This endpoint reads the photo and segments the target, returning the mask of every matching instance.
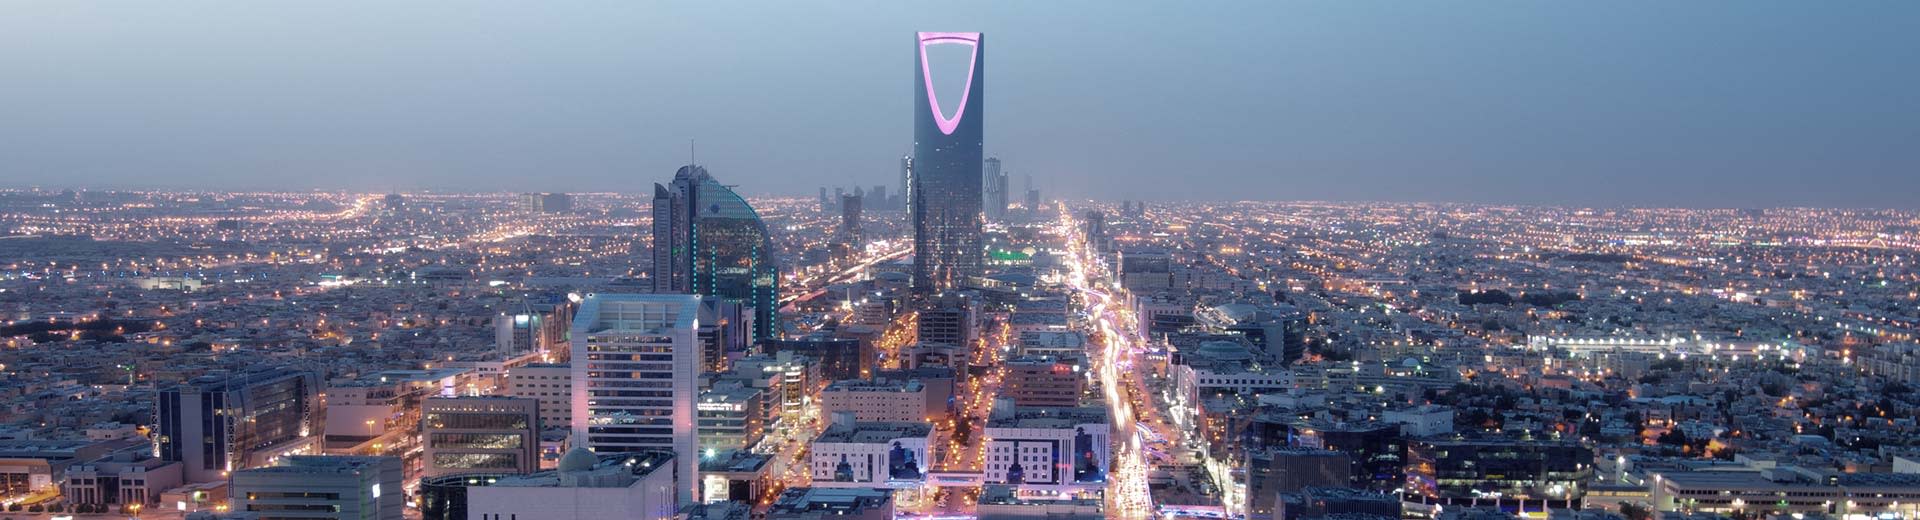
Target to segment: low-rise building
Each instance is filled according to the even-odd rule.
[[[783,492],[766,514],[766,520],[892,520],[896,512],[891,491],[883,489],[829,487],[807,488],[791,488]]]
[[[1104,407],[1021,407],[1002,399],[997,401],[984,432],[987,439],[984,480],[989,483],[1008,484],[1027,487],[1065,490],[1104,486],[1110,463],[1110,422]]]
[[[810,446],[810,463],[813,485],[817,487],[916,487],[923,481],[930,464],[928,449],[932,427],[927,422],[857,422],[849,411],[833,414],[832,423]]]
[[[836,412],[853,412],[856,421],[873,422],[925,422],[929,417],[927,390],[925,385],[918,381],[890,379],[856,380],[835,381],[821,392],[821,412],[830,416]]]
[[[230,486],[231,510],[264,518],[316,518],[378,520],[401,520],[405,509],[401,459],[392,457],[328,456],[292,456],[282,459],[279,465],[233,472]]]
[[[672,518],[680,508],[677,495],[677,465],[673,463],[674,454],[666,451],[645,451],[598,455],[576,446],[563,457],[557,469],[528,475],[497,478],[489,485],[469,487],[465,492],[467,518],[491,520],[533,519],[552,520],[596,520],[614,518],[661,519]]]

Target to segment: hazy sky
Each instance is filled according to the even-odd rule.
[[[819,185],[895,184],[897,158],[911,146],[914,30],[986,32],[986,149],[1013,173],[1016,190],[1027,173],[1049,195],[1113,198],[1405,200],[1712,206],[1810,205],[1920,207],[1920,2],[1046,2],[1015,3],[789,2],[8,2],[0,11],[0,186],[45,186],[398,190],[643,191],[687,160],[687,139],[698,139],[699,161],[747,194],[812,194]]]

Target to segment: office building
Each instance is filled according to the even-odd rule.
[[[1401,487],[1404,480],[1404,469],[1407,465],[1407,442],[1401,432],[1401,426],[1397,423],[1377,421],[1334,422],[1328,421],[1297,421],[1289,423],[1288,446],[1338,451],[1346,454],[1352,461],[1353,481],[1346,486],[1384,491]]]
[[[902,422],[925,421],[930,417],[927,387],[918,381],[887,379],[862,380],[854,379],[833,382],[820,393],[821,413],[830,416],[838,411],[852,413],[857,421],[872,422]]]
[[[1110,421],[1105,407],[1040,407],[1016,406],[1006,399],[997,399],[985,429],[987,455],[984,479],[987,483],[1008,484],[1053,491],[1063,491],[1103,487],[1110,464]]]
[[[1277,447],[1248,450],[1246,454],[1247,491],[1242,498],[1249,518],[1274,518],[1276,502],[1281,495],[1295,493],[1310,487],[1345,487],[1353,479],[1351,458],[1340,452],[1311,448]]]
[[[760,500],[774,485],[774,479],[771,471],[773,455],[756,453],[746,450],[730,450],[703,457],[700,464],[701,492],[701,503],[710,503],[732,501],[751,504]]]
[[[1089,246],[1096,252],[1106,252],[1110,250],[1111,243],[1107,235],[1104,210],[1090,209],[1083,213],[1082,220],[1082,232]]]
[[[964,296],[955,295],[935,298],[922,305],[919,314],[917,333],[918,342],[925,345],[972,346],[979,329],[980,304],[977,300]]]
[[[977,519],[982,520],[1094,520],[1106,518],[1103,500],[1096,497],[1069,496],[1064,498],[1050,494],[1021,493],[1018,486],[1003,484],[987,484],[982,487],[977,508]]]
[[[674,452],[682,481],[678,498],[693,502],[698,444],[695,413],[700,295],[587,294],[574,321],[572,362],[573,436],[584,447],[603,454],[655,450]]]
[[[151,447],[143,444],[130,446],[119,442],[102,442],[97,444],[123,447],[98,459],[68,466],[59,482],[61,496],[70,503],[126,508],[135,504],[148,505],[157,503],[162,492],[178,487],[184,483],[181,463],[164,461],[152,455]],[[14,491],[32,491],[30,484],[27,489],[18,489],[18,485],[9,485],[6,497],[18,496]],[[0,460],[0,465],[23,468],[28,465]],[[8,475],[8,483],[19,482]],[[10,450],[0,449],[0,455]],[[38,443],[47,441],[26,441]]]
[[[705,455],[723,451],[748,449],[757,444],[764,438],[767,421],[766,409],[762,403],[767,397],[763,390],[736,383],[719,385],[702,392],[696,405],[700,448]]]
[[[906,154],[901,157],[899,174],[900,186],[899,201],[896,205],[911,216],[913,191],[913,154]]]
[[[927,453],[933,427],[925,421],[907,422],[858,422],[850,411],[832,414],[830,424],[811,444],[809,454],[813,485],[817,487],[859,487],[876,488],[889,487],[896,484],[914,487],[924,480],[931,463]]]
[[[817,359],[809,356],[797,355],[790,351],[781,351],[771,355],[759,355],[743,357],[735,363],[731,374],[737,374],[754,381],[750,386],[766,391],[766,404],[778,417],[798,419],[807,403],[811,403],[828,380],[823,377],[823,370]]]
[[[1080,405],[1080,396],[1085,390],[1088,374],[1077,365],[1058,358],[1044,357],[1016,357],[1005,360],[1005,372],[999,396],[1010,400],[1017,406],[1052,407],[1072,407]]]
[[[567,364],[530,364],[508,370],[506,386],[507,396],[532,399],[538,402],[540,424],[543,429],[572,429],[572,423],[572,367]]]
[[[667,185],[656,184],[652,212],[652,270],[653,292],[663,294],[697,294],[734,300],[751,309],[753,338],[760,341],[774,335],[779,270],[773,260],[774,251],[765,224],[754,209],[729,187],[718,182],[702,166],[688,165],[678,169],[673,180]]]
[[[401,460],[390,457],[331,456],[294,456],[283,459],[278,465],[233,472],[230,486],[231,510],[257,518],[364,520],[402,520],[405,507]]]
[[[428,370],[393,370],[370,373],[356,379],[335,381],[328,385],[324,443],[325,453],[337,455],[392,456],[399,457],[407,480],[420,477],[425,466],[420,443],[421,422],[425,399],[438,396],[451,397],[463,393],[463,383],[473,381],[471,369],[442,367]]]
[[[207,375],[157,392],[155,443],[162,460],[183,463],[184,478],[189,482],[207,482],[225,479],[229,471],[263,466],[280,456],[311,453],[318,449],[315,418],[317,408],[315,375],[304,371],[278,369],[242,374]]]
[[[914,155],[912,167],[911,218],[914,229],[914,266],[911,285],[916,294],[933,295],[961,286],[968,278],[979,276],[983,259],[982,198],[984,95],[984,37],[979,33],[922,32],[917,35]],[[929,66],[928,47],[939,45],[964,45],[972,50],[966,78],[960,91],[943,93],[956,102],[949,115],[934,87],[934,72]]]
[[[528,211],[538,213],[564,213],[573,211],[573,200],[571,195],[564,193],[524,193],[521,198],[522,208]]]
[[[0,440],[0,501],[7,503],[19,503],[35,496],[49,495],[77,470],[82,470],[91,461],[113,456],[117,450],[125,451],[144,447],[133,441],[57,440],[21,438]],[[180,475],[179,463],[161,461],[158,465],[170,467],[176,486]]]
[[[422,426],[425,476],[478,473],[529,473],[539,469],[540,431],[539,400],[507,397],[454,397],[425,399]]]
[[[577,446],[564,455],[557,469],[526,475],[499,477],[489,484],[467,487],[465,496],[468,518],[490,520],[531,520],[670,519],[684,505],[693,502],[680,500],[677,490],[691,487],[692,476],[676,472],[687,465],[676,462],[672,452],[648,451],[597,455]]]
[[[1492,437],[1488,438],[1426,439],[1409,442],[1406,469],[1407,496],[1410,501],[1448,505],[1465,504],[1494,493],[1509,500],[1534,500],[1555,508],[1577,507],[1594,472],[1594,457],[1591,449],[1574,442]]]
[[[847,197],[841,198],[841,224],[838,231],[841,242],[845,244],[854,252],[858,252],[863,245],[863,237],[861,232],[863,204],[864,197],[856,195]]]
[[[1172,256],[1165,250],[1140,250],[1122,251],[1119,271],[1122,286],[1130,291],[1139,292],[1149,292],[1173,287]],[[1192,313],[1190,306],[1184,312]]]
[[[874,350],[872,343],[855,339],[842,339],[827,337],[811,336],[802,339],[772,340],[764,343],[766,351],[774,354],[785,353],[795,356],[802,356],[816,360],[819,375],[828,380],[856,379],[864,377],[874,369],[873,364],[878,355]]]
[[[1008,201],[1008,185],[1006,173],[1002,171],[1001,162],[999,158],[987,158],[984,162],[984,171],[982,181],[984,190],[983,199],[985,216],[988,221],[997,222],[1004,222]]]
[[[1333,517],[1346,518],[1350,515],[1366,515],[1380,518],[1397,519],[1402,517],[1402,507],[1398,497],[1386,493],[1338,487],[1307,487],[1291,493],[1281,492],[1270,517],[1275,520],[1291,520],[1314,519]]]
[[[806,488],[787,488],[776,500],[765,516],[767,520],[894,520],[895,508],[891,490],[881,489],[818,487]]]

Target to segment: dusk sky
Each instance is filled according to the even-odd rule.
[[[1017,190],[1028,173],[1047,196],[1128,199],[1444,201],[1600,205],[1920,207],[1920,2],[1728,2],[1036,2],[1008,3],[800,2],[43,2],[10,2],[0,14],[0,187],[643,192],[687,161],[689,139],[697,139],[699,162],[747,195],[812,195],[818,186],[896,184],[897,158],[911,147],[914,31],[980,31],[986,34],[986,154],[1002,158]]]

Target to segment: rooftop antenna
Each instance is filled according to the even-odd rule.
[[[696,143],[696,139],[689,139],[689,165],[697,165]]]

